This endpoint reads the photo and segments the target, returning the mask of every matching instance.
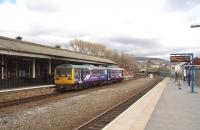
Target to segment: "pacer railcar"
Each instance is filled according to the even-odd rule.
[[[124,69],[115,67],[105,67],[89,65],[76,65],[68,64],[64,64],[56,67],[55,72],[55,80],[56,88],[59,90],[66,90],[79,89],[83,88],[97,85],[101,84],[105,84],[115,82],[119,82],[123,80],[124,78],[124,74],[123,76]]]

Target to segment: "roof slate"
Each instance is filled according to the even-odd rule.
[[[101,63],[113,64],[117,64],[111,60],[103,58],[93,56],[89,55],[82,54],[74,52],[64,49],[56,48],[39,44],[33,43],[31,42],[21,41],[14,39],[9,38],[0,36],[0,50],[14,51],[28,53],[52,56],[62,57],[65,58],[78,59],[82,60],[93,61]]]

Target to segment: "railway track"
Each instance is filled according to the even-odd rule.
[[[103,113],[97,116],[91,120],[85,123],[79,127],[74,130],[100,130],[105,127],[105,126],[111,122],[118,116],[134,103],[144,95],[155,86],[161,81],[162,81],[162,78],[161,78],[159,79],[153,83],[150,84],[142,90],[138,92],[126,99],[120,103],[111,108]]]
[[[3,108],[11,106],[23,104],[28,102],[40,100],[48,98],[55,96],[57,96],[62,95],[67,93],[55,91],[49,94],[34,96],[30,96],[32,97],[18,99],[9,101],[1,102],[0,103],[0,108]],[[137,77],[128,79],[126,80],[136,80],[142,78],[140,77]],[[72,92],[74,91],[69,91]]]
[[[54,96],[58,96],[62,94],[63,93],[54,92],[50,94],[36,96],[32,97],[25,98],[14,100],[4,102],[0,102],[0,108],[4,108],[10,106],[18,105],[29,102],[34,101],[40,100],[43,99]]]

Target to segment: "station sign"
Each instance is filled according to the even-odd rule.
[[[190,56],[179,56],[173,55],[175,56],[170,56],[170,61],[173,62],[190,62],[191,60],[190,61]]]

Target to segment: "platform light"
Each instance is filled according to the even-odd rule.
[[[194,24],[189,27],[194,28],[200,27],[200,24]]]

